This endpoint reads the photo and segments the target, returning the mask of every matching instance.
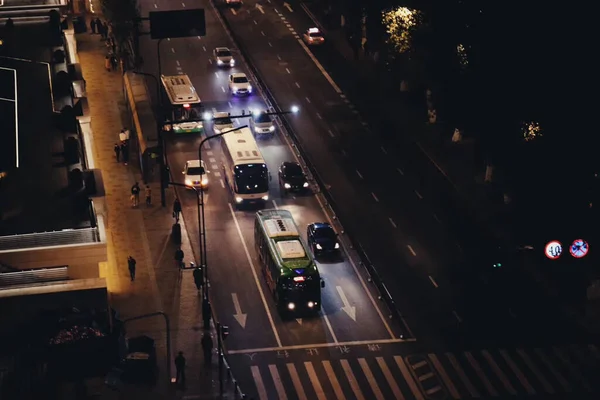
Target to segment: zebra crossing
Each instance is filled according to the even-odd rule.
[[[275,399],[284,400],[293,399],[306,400],[310,399],[327,400],[365,399],[434,400],[479,398],[483,399],[522,396],[549,396],[553,398],[563,398],[567,395],[571,398],[586,398],[599,390],[595,383],[600,364],[600,350],[594,345],[569,345],[559,347],[523,349],[484,349],[450,353],[415,354],[406,356],[382,354],[378,356],[295,362],[280,362],[250,366],[251,374],[255,387],[256,399],[264,400]]]

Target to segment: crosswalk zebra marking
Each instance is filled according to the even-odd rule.
[[[346,400],[341,387],[329,360],[323,360],[322,363],[327,375],[334,390],[337,400]]]
[[[452,366],[467,389],[472,397],[477,398],[481,397],[478,391],[471,382],[460,365],[454,354],[450,353],[445,353],[446,356],[452,365]]]
[[[538,380],[542,385],[545,391],[550,394],[554,394],[555,392],[553,388],[530,358],[523,349],[517,349],[517,352],[523,360],[527,366],[534,374]]]
[[[528,394],[532,395],[536,394],[536,392],[523,373],[517,365],[505,350],[501,349],[499,351],[501,355],[507,364],[511,369],[518,379],[522,385],[528,393]]]
[[[312,362],[305,362],[304,364],[309,376],[309,378],[312,384],[318,399],[321,400],[327,400],[327,399],[324,392],[322,387],[319,381],[316,373],[312,364]]]
[[[252,366],[251,368],[251,372],[255,382],[258,392],[259,398],[262,400],[268,400],[267,392],[262,379],[259,368],[258,366]]]
[[[363,358],[359,358],[358,360],[361,368],[377,400],[385,400],[383,395],[372,372],[369,367],[367,361]]]
[[[376,357],[377,362],[384,375],[384,376],[394,395],[395,399],[400,400],[405,400],[403,395],[394,378],[383,357]]]
[[[537,348],[533,350],[545,365],[555,378],[560,384],[566,392],[571,392],[570,386],[565,379],[554,367],[550,361],[545,355],[541,349]]]
[[[402,373],[413,394],[417,400],[425,400],[423,395],[412,376],[404,360],[401,356],[394,356],[395,361]]]
[[[355,396],[357,400],[365,400],[355,377],[347,360],[345,359],[340,360],[343,369],[348,381]]]
[[[572,376],[580,381],[586,390],[586,391],[591,392],[592,390],[588,383],[585,379],[581,373],[570,361],[567,355],[559,348],[553,347],[553,351],[557,356],[569,370]]]
[[[460,395],[451,380],[446,371],[443,367],[438,358],[435,354],[428,354],[428,356],[434,366],[441,377],[443,382],[446,386],[450,393],[454,399],[460,399]]]
[[[300,400],[308,400],[302,384],[299,377],[298,373],[293,363],[286,363],[288,371],[290,374],[292,381],[294,387],[297,395]]]
[[[517,392],[501,369],[487,350],[482,350],[482,354],[496,375],[501,381],[507,391],[513,395],[517,395]]]
[[[464,352],[467,359],[486,388],[486,389],[492,396],[497,397],[498,393],[493,386],[483,371],[481,367],[470,352]]]
[[[277,393],[280,400],[287,400],[287,396],[277,369],[277,365],[269,365],[269,370],[271,374],[271,376],[274,382]]]

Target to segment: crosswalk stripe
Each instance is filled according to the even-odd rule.
[[[364,400],[364,397],[362,393],[354,375],[352,371],[348,361],[346,359],[342,359],[340,362],[352,389],[357,400]]]
[[[493,396],[498,396],[498,393],[487,378],[478,362],[475,359],[470,352],[464,352],[467,359],[486,388],[487,391]]]
[[[554,394],[555,392],[553,388],[530,358],[523,349],[517,349],[517,352],[523,360],[529,369],[533,372],[536,377],[540,382],[544,388],[545,391],[550,394]]]
[[[375,396],[379,400],[384,400],[384,397],[371,370],[370,369],[367,362],[364,358],[359,358],[358,360],[362,370]]]
[[[406,364],[404,360],[401,356],[394,356],[394,359],[402,373],[405,379],[414,395],[417,400],[424,400],[424,396],[417,385]]]
[[[499,351],[501,355],[507,364],[511,369],[518,379],[522,385],[530,395],[534,395],[536,392],[520,369],[505,350],[501,349]]]
[[[454,354],[450,353],[444,353],[452,365],[457,374],[458,374],[464,385],[467,389],[472,397],[479,398],[480,394],[471,382],[458,362]]]
[[[307,397],[304,390],[303,386],[301,382],[297,371],[293,363],[287,363],[288,372],[289,372],[296,392],[300,400],[307,400]]]
[[[405,400],[405,399],[401,391],[393,377],[390,370],[382,357],[376,357],[377,362],[385,377],[388,384],[392,390],[394,397],[398,400]]]
[[[550,361],[545,355],[541,349],[537,348],[534,351],[542,362],[543,362],[548,369],[560,384],[566,392],[571,392],[570,386],[565,379],[554,367]]]
[[[450,393],[454,399],[460,399],[460,395],[451,380],[447,373],[440,362],[438,358],[435,354],[428,354],[429,359],[430,359],[437,371],[440,375],[443,381]]]
[[[497,376],[500,379],[507,391],[513,395],[518,394],[506,376],[490,354],[487,350],[482,350],[481,352],[486,360]]]
[[[329,360],[323,360],[322,363],[327,375],[334,390],[334,392],[338,400],[344,400],[346,399],[344,395],[341,387]]]
[[[251,372],[256,385],[258,391],[259,397],[262,400],[268,400],[268,398],[266,390],[261,376],[260,371],[258,366],[252,366],[251,368]]]
[[[309,376],[309,378],[312,384],[316,394],[319,400],[326,400],[326,397],[322,387],[319,381],[313,366],[311,362],[305,362],[304,364]]]
[[[592,390],[590,386],[586,380],[576,366],[571,363],[565,353],[560,349],[556,347],[553,347],[554,352],[561,361],[566,365],[570,372],[573,377],[578,378],[584,387],[590,393]]]
[[[276,365],[269,365],[269,369],[273,380],[275,385],[276,390],[278,394],[278,398],[281,400],[287,400],[287,396],[284,388],[279,374]]]

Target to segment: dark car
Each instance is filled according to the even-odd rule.
[[[313,223],[308,225],[307,232],[307,237],[308,243],[315,256],[323,254],[331,254],[339,252],[340,245],[338,241],[337,235],[329,223]]]
[[[309,188],[309,184],[303,171],[301,167],[298,163],[294,162],[283,162],[279,169],[279,181],[284,193],[291,192],[289,191],[301,192],[306,190]]]

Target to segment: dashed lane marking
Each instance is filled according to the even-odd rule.
[[[423,199],[423,197],[416,189],[415,192],[416,196],[420,199]]]
[[[430,275],[429,274],[429,278],[431,282],[435,288],[438,288],[438,285],[434,278]]]
[[[391,217],[390,216],[389,220],[391,224],[394,228],[397,228],[397,226]]]
[[[379,200],[377,196],[376,197],[375,193],[372,192],[371,194],[375,201],[378,202],[379,202]]]
[[[295,82],[296,87],[299,88],[300,88],[300,86],[298,82]]]
[[[361,173],[360,174],[359,170],[356,170],[356,172],[360,179],[363,179],[363,177]]]
[[[415,251],[414,250],[411,245],[407,245],[407,247],[410,252],[413,256],[416,256],[417,255]]]

